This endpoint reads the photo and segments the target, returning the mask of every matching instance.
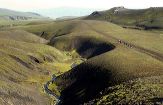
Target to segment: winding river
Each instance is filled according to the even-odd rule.
[[[54,97],[56,100],[56,104],[54,105],[60,105],[62,102],[59,96],[58,96],[52,91],[48,88],[48,87],[51,82],[55,82],[57,77],[54,73],[52,79],[46,82],[46,84],[44,84],[44,89],[47,95],[48,94],[50,96]],[[71,68],[73,68],[77,66],[79,64],[73,63],[71,66]],[[83,59],[82,61],[84,61]]]
[[[55,97],[56,101],[56,104],[54,105],[60,105],[61,101],[59,96],[58,96],[53,92],[49,89],[48,88],[49,84],[53,81],[54,83],[56,79],[56,77],[53,73],[53,78],[51,80],[47,81],[48,82],[44,85],[44,89],[46,93],[50,96]]]

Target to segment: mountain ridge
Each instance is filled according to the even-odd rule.
[[[163,13],[163,8],[161,7],[152,7],[144,9],[129,9],[122,6],[120,7],[115,7],[108,10],[102,11],[96,11],[86,17],[85,18],[85,19],[90,20],[101,20],[110,22],[123,26],[135,26],[131,28],[139,27],[137,28],[139,29],[146,29],[144,30],[152,29],[162,29],[163,27],[162,25],[163,21],[163,17],[162,19]]]
[[[0,19],[5,20],[13,20],[11,21],[18,20],[24,20],[39,19],[45,19],[46,17],[40,15],[40,14],[32,12],[22,12],[8,9],[2,8],[0,8]]]

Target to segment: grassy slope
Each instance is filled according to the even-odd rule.
[[[46,40],[35,35],[31,33],[21,30],[13,30],[9,31],[1,31],[0,34],[0,38],[2,39],[6,39],[19,41],[31,43],[47,43],[47,41]]]
[[[26,105],[49,105],[50,103],[48,96],[43,93],[43,89],[42,87],[45,82],[50,79],[51,75],[51,74],[55,73],[56,74],[63,71],[54,67],[53,64],[58,65],[58,63],[64,62],[70,58],[63,53],[59,51],[53,47],[50,47],[43,44],[47,41],[32,34],[24,31],[12,30],[14,31],[4,31],[0,32],[0,91],[1,93],[0,98],[0,104],[3,105],[15,104],[17,105],[21,104]]]
[[[112,52],[114,51],[118,52],[113,54],[118,56],[122,55],[125,59],[125,54],[129,56],[131,55],[131,57],[127,58],[132,60],[132,59],[136,60],[136,58],[138,59],[139,57],[133,57],[136,56],[140,56],[141,59],[145,59],[147,58],[142,58],[142,56],[149,56],[147,55],[134,49],[127,48],[120,44],[118,44],[118,42],[107,36],[112,36],[126,41],[135,45],[143,47],[143,48],[151,50],[158,53],[163,54],[163,47],[161,46],[162,44],[163,39],[161,35],[160,34],[152,33],[144,31],[133,30],[129,29],[124,29],[118,26],[107,22],[93,21],[79,21],[78,25],[76,25],[76,26],[71,33],[72,34],[69,34],[55,38],[56,45],[56,47],[59,42],[64,43],[61,41],[63,38],[64,42],[66,40],[71,40],[72,44],[73,43],[72,39],[74,38],[72,37],[87,37],[87,38],[91,37],[95,39],[100,39],[104,41],[107,41],[115,45],[118,48],[115,48]],[[156,62],[162,62],[158,61],[151,57],[148,57],[148,59],[152,59],[145,63],[149,63],[153,59]],[[104,35],[100,34],[102,33],[95,32],[92,28],[105,33],[107,33]],[[113,56],[113,55],[109,57],[106,57],[108,58],[102,57],[103,58],[108,59]],[[71,44],[69,43],[65,44],[67,45]],[[130,62],[125,62],[128,63],[133,63],[129,61]],[[112,53],[110,52],[109,52],[107,53],[110,54]],[[79,31],[81,30],[86,30],[84,31]],[[144,61],[142,60],[137,60],[140,61]],[[88,24],[84,24],[84,22],[86,23]],[[58,47],[62,47],[58,45]],[[90,26],[92,27],[91,29]],[[132,38],[131,36],[132,34]],[[135,64],[137,64],[136,62]],[[128,53],[125,53],[126,52]]]
[[[11,28],[12,29],[22,29],[35,34],[40,36],[44,31],[44,35],[41,36],[47,39],[51,39],[54,35],[60,35],[69,33],[73,27],[75,23],[70,21],[51,21],[49,22],[48,22],[44,24],[38,24],[40,23],[36,24],[33,24],[32,22],[29,24],[27,24],[23,26],[19,26]]]
[[[98,49],[98,44],[102,42],[107,44],[109,46],[114,44],[115,48],[108,51],[108,52],[104,51],[103,54],[90,58],[87,62],[80,65],[74,69],[58,77],[57,84],[62,91],[63,98],[69,102],[72,97],[74,101],[87,101],[91,98],[90,95],[94,94],[95,89],[86,87],[87,86],[94,87],[98,87],[94,96],[102,89],[106,87],[105,85],[103,88],[103,84],[110,85],[118,83],[139,77],[139,78],[146,77],[162,75],[163,63],[151,56],[138,50],[129,48],[121,44],[118,44],[117,40],[111,38],[114,37],[144,48],[158,53],[162,55],[163,53],[162,40],[163,42],[162,34],[136,30],[124,29],[119,26],[107,22],[95,21],[82,21],[74,20],[72,21],[67,21],[53,22],[48,24],[34,25],[30,25],[11,28],[14,29],[22,29],[30,32],[39,35],[43,32],[46,32],[45,36],[42,36],[51,41],[49,44],[54,46],[63,50],[78,51],[78,48],[82,48],[83,43],[87,42],[86,40],[90,40],[88,41],[91,42],[91,46]],[[93,54],[93,49],[86,49],[86,53],[81,54]],[[85,84],[86,81],[89,81],[89,84]],[[70,90],[72,94],[67,93]],[[103,83],[97,85],[96,83]],[[66,99],[65,96],[69,96]],[[85,45],[89,45],[88,43]]]
[[[95,26],[97,27],[93,27],[98,30],[99,29],[103,32],[109,35],[119,39],[124,40],[129,43],[131,43],[135,45],[140,46],[147,49],[157,52],[161,54],[163,54],[163,49],[162,44],[163,38],[162,34],[156,33],[145,31],[141,30],[143,31],[128,29],[124,29],[119,26],[106,22],[101,22],[103,23],[97,22],[98,23],[93,23],[93,21],[89,23],[91,23],[94,24],[91,26]]]
[[[63,49],[63,46],[67,46],[71,44],[72,41],[73,44],[73,39],[80,37],[78,38],[84,37],[88,38],[91,37],[91,38],[104,40],[110,42],[115,45],[117,44],[117,41],[113,40],[114,39],[110,39],[107,36],[108,33],[108,36],[112,36],[126,41],[135,45],[143,47],[143,48],[151,50],[158,53],[162,54],[163,50],[162,46],[162,41],[163,39],[161,34],[159,34],[143,31],[134,30],[128,29],[124,29],[118,26],[107,22],[93,21],[64,21],[62,22],[56,22],[49,24],[43,24],[41,29],[38,25],[20,27],[28,31],[35,33],[42,32],[42,31],[49,32],[49,38],[47,39],[51,40],[51,44],[53,44],[57,47]],[[101,35],[103,34],[97,32],[94,30],[93,29],[106,33],[105,35]],[[70,31],[69,29],[67,33],[68,26],[70,28],[71,25],[71,29]],[[60,34],[56,32],[59,30],[61,30]],[[62,45],[63,41],[65,42],[63,43],[68,43]],[[126,49],[130,51],[131,50],[132,52],[132,49]],[[50,34],[50,33],[54,33],[55,34]],[[54,36],[54,40],[53,42],[53,38]],[[119,48],[121,49],[121,45]],[[132,34],[132,38],[131,36]]]
[[[93,36],[96,40],[96,38],[107,41],[117,47],[113,50],[109,51],[104,54],[95,57],[88,60],[86,63],[82,64],[73,70],[67,73],[66,73],[58,78],[58,84],[62,87],[60,88],[66,91],[63,91],[63,98],[65,98],[65,94],[68,96],[72,95],[73,96],[69,99],[76,97],[82,97],[89,96],[87,92],[95,91],[92,88],[89,90],[86,84],[82,84],[82,82],[77,80],[79,79],[80,80],[82,76],[89,76],[88,79],[84,80],[85,81],[89,81],[91,77],[95,72],[96,75],[96,70],[100,72],[104,72],[109,74],[105,77],[105,82],[108,78],[108,83],[111,84],[119,83],[123,81],[127,81],[131,79],[151,76],[155,76],[162,75],[162,73],[163,63],[160,61],[148,55],[134,49],[128,48],[122,45],[119,45],[117,41],[107,36],[112,36],[126,41],[131,43],[156,52],[163,54],[162,47],[161,45],[163,40],[158,34],[141,31],[126,29],[124,29],[116,25],[111,24],[111,23],[96,21],[79,21],[79,24],[75,26],[75,31],[74,31],[70,34],[55,38],[54,42],[57,44],[53,44],[58,47],[58,43],[62,43],[68,41],[67,45],[71,44],[70,43],[69,39],[73,44],[73,37],[78,36],[80,40],[83,37],[87,37],[87,39],[90,35],[94,41]],[[91,26],[95,29],[106,33],[107,34],[103,35],[100,33],[96,32],[89,27]],[[99,76],[95,77],[100,79],[91,81],[90,82],[89,87],[91,84],[91,82],[96,81],[100,82],[104,80]],[[87,71],[89,71],[93,69],[92,74],[87,73]],[[88,89],[89,91],[83,91],[83,88]],[[63,81],[65,85],[61,85],[60,85],[60,81],[63,84]],[[77,82],[81,82],[81,84],[76,85]],[[77,86],[84,86],[82,89]],[[73,92],[71,93],[73,94],[66,93],[69,91]],[[82,23],[84,22],[88,23],[86,24]],[[70,87],[73,86],[72,89],[72,91]],[[86,30],[84,31],[79,31],[81,30]],[[112,74],[109,76],[110,72]],[[78,98],[76,101],[79,101]],[[59,45],[62,49],[61,45]],[[73,100],[75,103],[75,99]],[[82,100],[86,100],[88,99],[84,99]],[[77,89],[76,91],[75,86]],[[88,26],[89,23],[90,26]],[[77,71],[79,72],[74,72]],[[97,88],[97,83],[96,86]]]
[[[105,32],[103,33],[109,34],[115,37],[140,46],[161,53],[163,52],[163,50],[161,46],[161,43],[157,43],[157,42],[161,42],[162,40],[163,35],[158,33],[154,33],[145,31],[134,30],[130,29],[124,29],[119,26],[113,24],[108,22],[94,21],[87,21],[88,25],[85,24],[81,21],[65,21],[61,22],[53,22],[45,24],[31,25],[16,27],[13,28],[16,29],[22,29],[38,35],[41,35],[42,32],[45,32],[45,37],[44,35],[42,36],[47,38],[45,39],[51,40],[53,37],[65,35],[66,38],[68,36],[66,35],[73,36],[88,36],[92,37],[93,35],[96,39],[97,38],[101,37],[101,35],[97,35],[97,33],[89,28],[91,26],[96,28],[94,29],[100,29],[100,31]],[[146,40],[148,41],[144,41],[144,39]],[[89,24],[90,22],[90,26]],[[132,38],[131,36],[132,34]],[[59,37],[58,38],[59,40]]]
[[[159,7],[161,8],[155,8],[141,9],[137,10],[131,9],[127,9],[125,8],[119,9],[115,7],[115,8],[110,9],[110,10],[98,12],[98,14],[92,14],[85,18],[88,19],[101,20],[110,21],[117,24],[124,25],[129,25],[134,26],[138,25],[140,26],[155,27],[162,28],[163,18],[162,19],[163,13],[162,15],[163,8]],[[118,9],[118,10],[120,11],[116,12],[114,11]]]
[[[160,104],[162,103],[162,98],[159,97],[162,97],[162,93],[163,91],[162,87],[157,84],[162,84],[162,77],[157,76],[159,77],[154,77],[139,79],[133,80],[117,85],[107,88],[103,91],[101,93],[103,94],[99,95],[102,97],[100,97],[95,100],[90,101],[89,103],[95,103],[99,105],[101,104],[105,104],[109,105],[114,104],[127,104],[125,103],[132,104],[151,104],[155,103]]]
[[[10,28],[14,26],[19,26],[28,25],[32,24],[30,25],[43,24],[48,23],[54,20],[46,19],[42,19],[28,20],[19,20],[15,21],[9,20],[5,20],[0,17],[0,27],[1,29],[6,28]]]

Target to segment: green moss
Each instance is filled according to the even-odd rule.
[[[51,83],[50,85],[49,83],[48,89],[49,89],[57,95],[60,96],[60,92],[58,90],[56,85]]]
[[[107,89],[108,90],[103,93],[103,94],[107,94],[103,96],[99,99],[98,99],[97,103],[98,105],[103,104],[111,105],[114,104],[142,104],[140,103],[148,104],[152,104],[152,102],[150,100],[157,97],[161,97],[159,95],[161,91],[161,87],[160,87],[156,84],[152,84],[141,80],[141,79],[138,80],[134,81],[130,81],[130,82],[114,86]],[[108,94],[105,93],[109,92],[108,93]]]

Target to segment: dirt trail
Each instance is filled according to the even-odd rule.
[[[146,49],[142,47],[135,45],[131,43],[128,43],[128,42],[117,38],[109,35],[109,34],[98,30],[94,28],[89,24],[85,22],[82,22],[87,25],[94,31],[100,34],[105,36],[106,37],[116,40],[118,42],[120,40],[126,43],[131,46],[132,46],[132,49],[134,49],[142,53],[144,53],[162,62],[163,62],[163,54],[158,53],[148,49]]]

